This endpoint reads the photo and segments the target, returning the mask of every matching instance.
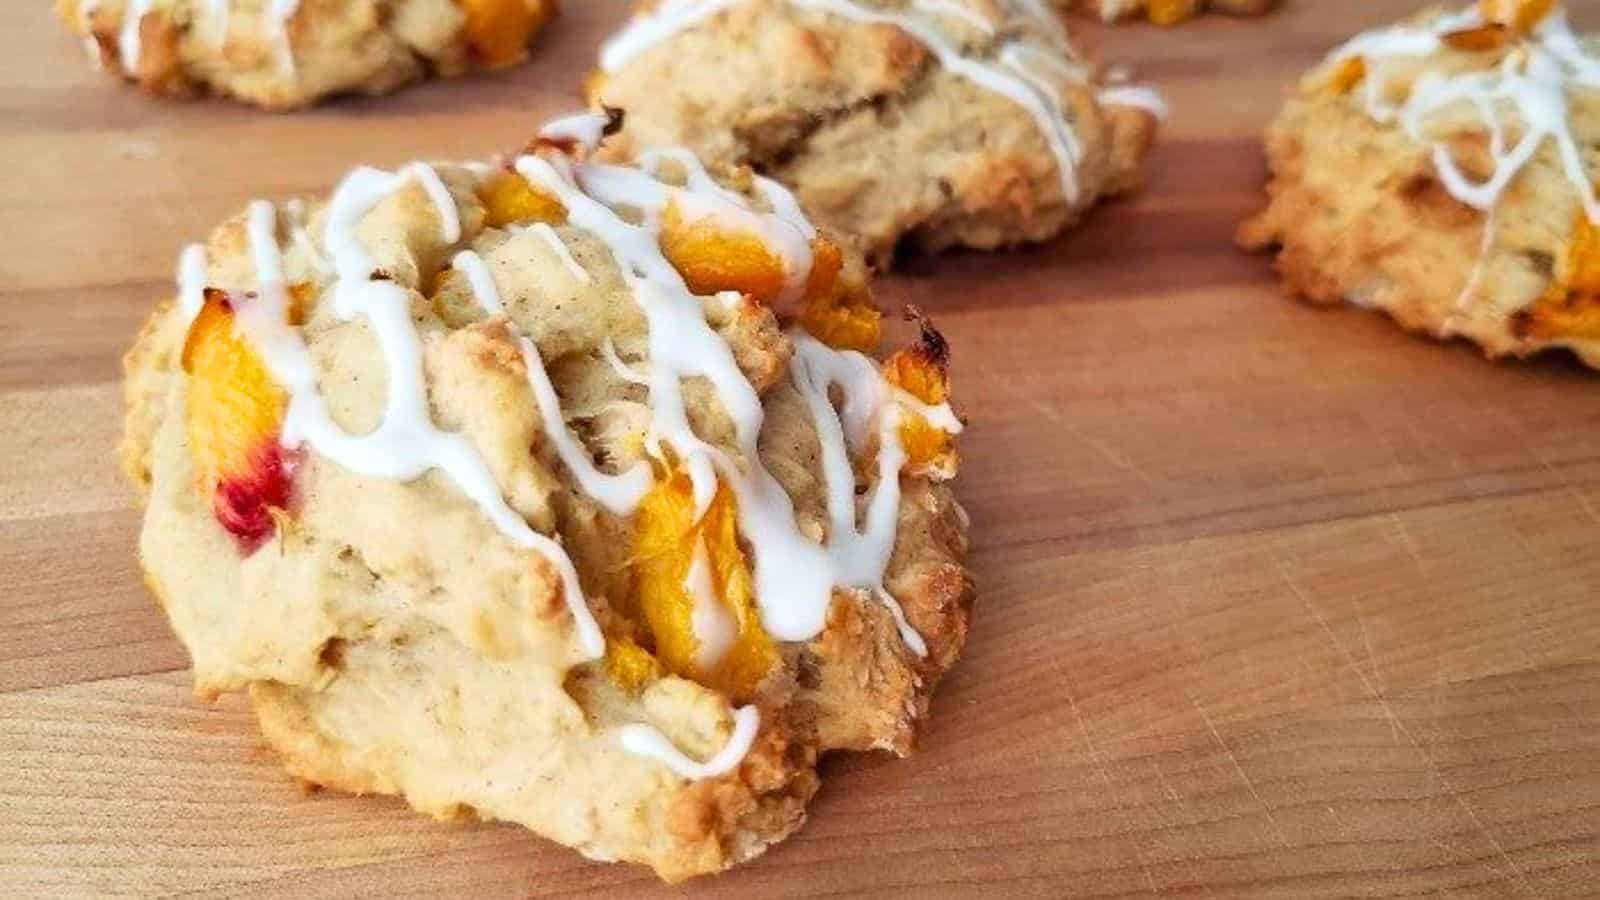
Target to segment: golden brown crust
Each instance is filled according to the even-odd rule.
[[[1311,72],[1268,130],[1266,148],[1271,173],[1267,208],[1241,225],[1237,241],[1248,250],[1276,250],[1276,267],[1289,293],[1318,304],[1349,302],[1385,311],[1406,329],[1442,338],[1463,337],[1477,343],[1489,357],[1525,357],[1556,346],[1569,348],[1591,365],[1600,364],[1600,331],[1534,334],[1519,325],[1554,290],[1564,295],[1557,273],[1577,242],[1574,223],[1582,218],[1581,207],[1553,141],[1546,141],[1508,187],[1491,216],[1458,200],[1443,184],[1429,147],[1414,140],[1401,126],[1377,122],[1365,109],[1362,91],[1341,83],[1340,64],[1328,63]],[[1446,136],[1448,150],[1469,178],[1480,181],[1489,177],[1488,138],[1479,128]],[[1600,136],[1600,94],[1575,90],[1569,123],[1581,146]],[[1447,71],[1496,65],[1494,56],[1443,51],[1437,58],[1417,62],[1395,83],[1411,83],[1426,67]],[[1600,170],[1590,163],[1592,179]]]
[[[123,431],[118,448],[119,464],[127,478],[143,492],[149,490],[151,475],[148,456],[154,429],[158,426],[161,413],[159,406],[167,388],[162,381],[173,376],[175,368],[173,357],[176,342],[161,330],[174,327],[169,313],[174,301],[160,302],[142,326],[133,344],[123,358],[125,417]]]
[[[232,97],[272,110],[301,108],[337,94],[383,94],[430,75],[452,76],[476,69],[499,69],[524,59],[527,45],[558,9],[555,0],[304,0],[281,25],[266,11],[270,4],[249,5],[225,4],[228,13],[219,16],[204,0],[156,0],[137,24],[137,58],[124,59],[125,18],[131,0],[56,0],[56,11],[64,23],[83,38],[94,65],[133,82],[148,92],[170,97],[189,97],[208,92]],[[513,36],[525,29],[528,35],[519,41]]]
[[[900,245],[932,252],[959,246],[990,249],[1051,238],[1077,221],[1098,198],[1132,189],[1156,128],[1156,117],[1144,109],[1101,102],[1099,74],[1064,42],[1058,22],[1039,19],[1031,6],[1014,0],[955,0],[991,32],[976,29],[963,17],[930,20],[965,59],[999,74],[1046,86],[1045,107],[1061,110],[1081,151],[1071,179],[1077,195],[1068,197],[1054,151],[1038,120],[1015,100],[944,67],[926,44],[894,25],[825,14],[782,0],[745,0],[665,39],[589,83],[591,102],[628,111],[625,128],[609,149],[620,158],[656,146],[687,146],[720,165],[748,165],[789,185],[820,223],[856,239],[857,246],[879,265],[887,265]],[[896,12],[899,7],[876,0],[858,0],[865,10]]]
[[[149,492],[140,555],[148,582],[193,659],[198,694],[247,689],[267,740],[298,780],[356,793],[400,794],[419,810],[450,821],[469,816],[518,822],[594,857],[643,862],[671,881],[716,871],[751,857],[799,827],[817,783],[815,761],[827,749],[879,747],[907,752],[933,686],[959,653],[971,608],[964,519],[946,484],[905,472],[897,538],[884,585],[931,648],[924,660],[907,649],[886,606],[863,591],[837,591],[828,628],[812,643],[786,645],[785,660],[753,692],[762,722],[751,751],[726,775],[693,782],[623,748],[616,733],[626,723],[650,724],[692,759],[708,759],[730,739],[734,725],[729,698],[687,678],[659,674],[638,685],[620,682],[576,649],[573,620],[551,559],[512,543],[438,470],[406,482],[360,475],[307,448],[296,451],[293,502],[277,510],[265,544],[245,551],[221,523],[197,473],[190,318],[179,304],[167,304],[148,322],[128,356],[123,466]],[[532,228],[487,228],[479,170],[444,166],[437,170],[459,206],[463,236],[452,244],[440,236],[440,217],[422,188],[409,184],[378,204],[359,225],[375,265],[411,302],[434,423],[471,441],[517,516],[560,542],[576,568],[594,615],[608,635],[638,636],[643,630],[627,617],[636,522],[607,510],[585,493],[544,432],[519,340],[525,335],[539,349],[571,430],[610,472],[644,461],[645,393],[603,359],[604,344],[633,365],[649,365],[648,326],[609,249],[593,233],[565,224],[554,231],[570,262]],[[353,434],[372,430],[384,416],[387,369],[372,327],[334,314],[324,239],[328,210],[312,202],[303,213],[279,210],[276,221],[284,273],[304,320],[301,332],[332,419]],[[764,304],[705,299],[706,321],[731,345],[737,366],[764,400],[761,458],[791,495],[802,534],[821,536],[828,526],[816,428],[792,378],[796,342]],[[212,300],[261,292],[242,216],[217,228],[205,246]],[[714,393],[690,381],[684,393],[696,434],[733,452],[734,428]],[[471,283],[450,262],[462,247],[472,247],[491,273],[507,315],[491,318],[471,301]]]

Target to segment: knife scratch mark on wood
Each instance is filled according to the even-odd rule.
[[[1116,794],[1118,790],[1111,777],[1109,767],[1087,728],[1086,722],[1076,702],[1075,692],[1067,681],[1063,679],[1063,693],[1083,739],[1091,760],[1101,780],[1112,794]],[[1135,846],[1135,852],[1150,892],[1159,896],[1162,892],[1155,880],[1143,848]]]
[[[1511,858],[1501,842],[1486,827],[1474,808],[1446,777],[1432,756],[1395,713],[1387,700],[1362,673],[1353,656],[1335,634],[1321,610],[1293,579],[1280,558],[1275,563],[1281,579],[1309,610],[1350,669],[1362,683],[1370,698],[1376,701],[1399,732],[1428,765],[1431,779],[1436,781],[1448,795],[1455,799],[1458,805],[1516,879],[1516,883],[1530,896],[1539,896],[1532,889],[1526,872]]]
[[[1272,807],[1267,803],[1231,748],[1223,738],[1209,714],[1193,695],[1185,687],[1185,695],[1204,721],[1213,738],[1228,759],[1236,773],[1263,812],[1280,846],[1287,849],[1291,846],[1285,832],[1273,813]]]
[[[1399,538],[1399,542],[1407,551],[1413,561],[1419,569],[1423,567],[1424,561],[1420,551],[1420,547],[1407,527],[1398,512],[1391,512],[1387,518],[1392,523]]]
[[[1582,490],[1574,487],[1570,491],[1591,520],[1600,525],[1600,513]]]

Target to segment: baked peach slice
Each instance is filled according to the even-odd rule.
[[[490,70],[516,64],[525,57],[529,40],[557,11],[557,0],[456,0],[465,15],[463,30],[468,45],[481,63]]]
[[[1555,8],[1557,0],[1479,0],[1478,6],[1480,14],[1487,22],[1505,27],[1519,35],[1531,33]]]
[[[1179,24],[1199,15],[1201,3],[1197,0],[1150,0],[1146,13],[1147,20],[1156,25],[1167,26]]]
[[[680,273],[691,290],[698,295],[709,295],[724,291],[738,291],[764,303],[774,302],[785,288],[786,274],[782,259],[759,234],[723,228],[708,219],[685,219],[676,202],[669,202],[663,214],[660,246],[665,256]]]
[[[676,203],[669,203],[664,211],[660,242],[664,254],[695,294],[707,295],[734,290],[768,306],[776,303],[786,285],[787,275],[782,257],[757,233],[728,229],[708,219],[686,220]],[[874,352],[881,338],[881,318],[861,280],[843,277],[843,251],[828,238],[818,235],[811,243],[812,262],[798,316],[799,324],[814,337],[835,348]]]
[[[635,518],[632,614],[647,633],[653,656],[667,672],[692,679],[742,702],[748,700],[778,661],[775,645],[760,623],[750,566],[738,539],[736,498],[722,485],[704,514],[697,521],[693,485],[687,473],[674,468],[643,499]],[[640,662],[620,659],[612,670],[640,671]]]
[[[182,352],[182,367],[189,377],[186,432],[198,490],[211,498],[213,513],[221,526],[236,538],[243,552],[252,553],[276,531],[276,516],[288,506],[291,490],[290,458],[279,440],[289,397],[272,378],[260,356],[237,331],[234,304],[224,292],[208,288],[203,305],[192,324]]]
[[[813,267],[808,279],[805,299],[799,318],[800,325],[815,338],[836,349],[873,353],[881,342],[882,330],[882,314],[873,304],[864,283],[843,276],[843,255],[839,247],[830,240],[819,236],[813,243]]]
[[[485,210],[485,224],[490,227],[501,228],[511,224],[541,222],[552,225],[563,225],[567,219],[567,211],[559,200],[536,189],[518,173],[503,169],[489,178],[477,191]]]
[[[1545,294],[1530,308],[1518,314],[1513,321],[1513,327],[1518,336],[1548,340],[1563,339],[1600,339],[1600,228],[1590,221],[1586,212],[1580,209],[1574,232],[1563,259],[1558,262],[1554,280]]]
[[[948,347],[943,337],[928,322],[923,322],[921,336],[915,345],[892,353],[883,363],[883,374],[889,383],[924,405],[934,407],[944,404],[949,400]],[[906,468],[912,475],[926,475],[937,480],[953,479],[959,462],[953,435],[914,409],[903,409],[898,431],[901,444],[907,456]]]

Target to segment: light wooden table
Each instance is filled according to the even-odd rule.
[[[809,826],[739,873],[692,885],[700,896],[765,897],[853,891],[920,896],[1388,896],[1567,897],[1600,894],[1600,382],[1565,358],[1491,366],[1469,348],[1414,340],[1373,314],[1305,308],[1279,296],[1266,263],[1230,247],[1233,223],[1259,203],[1263,169],[1257,136],[1292,76],[1343,34],[1406,12],[1409,2],[1300,2],[1273,20],[1087,33],[1167,89],[1176,110],[1141,198],[1102,210],[1077,234],[1026,253],[933,259],[881,285],[884,299],[916,302],[934,314],[955,345],[958,393],[972,419],[962,495],[974,517],[981,606],[967,655],[941,693],[922,752],[905,763],[872,757],[831,760]],[[595,865],[511,826],[440,826],[387,799],[300,795],[264,749],[237,698],[209,707],[190,697],[185,657],[142,587],[132,554],[138,517],[110,459],[119,421],[118,356],[155,298],[168,292],[176,250],[253,197],[326,189],[351,164],[476,156],[519,146],[541,118],[574,106],[573,86],[621,6],[574,0],[528,69],[285,117],[218,103],[155,103],[91,73],[41,2],[12,1],[0,23],[0,756],[0,895],[423,896],[673,895],[638,868]],[[1600,26],[1600,4],[1588,3],[1579,19]]]

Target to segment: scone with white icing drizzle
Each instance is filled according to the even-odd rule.
[[[447,76],[514,65],[525,58],[529,44],[558,9],[555,0],[153,0],[56,0],[57,13],[83,40],[92,64],[158,94],[184,96],[209,91],[272,109],[298,108],[338,94],[381,94],[431,75]]]
[[[1248,248],[1278,247],[1277,265],[1289,290],[1317,303],[1349,302],[1386,311],[1405,327],[1442,338],[1461,337],[1477,342],[1490,357],[1525,356],[1553,347],[1568,347],[1591,366],[1600,367],[1600,206],[1594,178],[1600,167],[1600,55],[1594,42],[1575,35],[1562,8],[1550,0],[1487,0],[1461,10],[1429,13],[1401,24],[1364,33],[1340,47],[1307,76],[1268,134],[1267,147],[1272,172],[1267,209],[1242,227],[1239,239]]]
[[[664,151],[626,168],[592,160],[602,120],[587,116],[552,124],[528,152],[506,165],[425,165],[352,171],[326,203],[255,204],[182,255],[178,298],[154,315],[128,357],[124,467],[147,494],[140,553],[148,582],[192,658],[197,693],[248,690],[264,733],[294,776],[345,791],[398,794],[431,815],[515,821],[597,859],[643,862],[671,881],[720,870],[758,854],[802,824],[819,754],[836,749],[910,752],[932,690],[964,644],[973,591],[965,560],[967,519],[951,493],[960,423],[948,404],[947,346],[926,321],[908,347],[878,359],[882,329],[860,263],[811,226],[787,190],[742,171],[713,176],[685,151]]]
[[[716,163],[748,165],[790,187],[819,222],[853,239],[875,263],[886,263],[902,243],[930,251],[959,246],[987,249],[1050,238],[1078,220],[1097,199],[1135,188],[1163,106],[1150,89],[1106,84],[1099,71],[1076,52],[1054,11],[1039,0],[663,0],[643,3],[637,15],[605,44],[589,90],[592,103],[627,110],[628,126],[613,148],[624,155],[653,146],[688,146]]]
[[[1175,25],[1209,12],[1238,16],[1254,16],[1266,14],[1281,5],[1281,0],[1056,0],[1057,4],[1074,11],[1095,16],[1107,22],[1142,20],[1161,25]]]

